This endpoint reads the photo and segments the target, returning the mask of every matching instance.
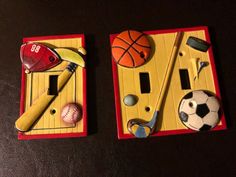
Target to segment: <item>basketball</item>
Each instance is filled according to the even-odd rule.
[[[122,31],[119,35],[118,34],[115,38],[112,44],[112,54],[113,58],[117,64],[118,64],[125,67],[134,68],[142,65],[146,63],[150,54],[151,48],[151,46],[146,35],[143,33],[136,31],[132,30]]]

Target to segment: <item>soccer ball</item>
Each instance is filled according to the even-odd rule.
[[[189,93],[184,96],[181,101],[179,107],[179,115],[180,119],[185,126],[191,129],[196,131],[200,131],[209,130],[215,127],[219,122],[221,114],[220,104],[217,98],[212,94],[206,91],[201,90],[197,90]]]

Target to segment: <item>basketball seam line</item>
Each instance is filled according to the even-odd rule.
[[[132,61],[134,67],[135,62],[133,57],[129,52],[128,50],[123,53],[127,52],[129,55]],[[124,48],[117,46],[117,47],[125,50]]]
[[[135,66],[135,62],[133,57],[129,52],[128,50],[127,52],[130,56],[132,60],[133,64],[133,66]]]
[[[117,37],[119,39],[125,43],[130,46],[130,44],[128,42],[121,38]],[[138,50],[132,46],[130,47],[132,48],[139,54],[140,54]],[[117,46],[112,46],[112,48],[115,47]]]
[[[114,46],[114,48],[119,48],[125,50],[124,53],[127,52],[131,58],[133,65],[135,64],[133,56],[129,53],[129,51],[122,47],[118,46]]]
[[[117,37],[115,37],[119,39],[128,45],[133,49],[139,54],[141,53],[137,50],[137,49],[132,46],[131,47],[130,45],[128,42],[121,38]],[[119,46],[112,46],[112,49],[114,47],[115,48]],[[141,57],[143,59],[146,61],[146,59]],[[131,44],[132,45],[133,45],[133,43]],[[136,44],[136,43],[135,42],[135,44]],[[128,49],[129,49],[129,48],[128,47]],[[125,48],[125,50],[126,50],[126,49]]]
[[[127,49],[128,52],[129,48],[131,48],[134,43],[144,35],[145,34],[142,34],[131,44],[130,45]],[[125,51],[118,60],[117,63],[119,63],[122,58],[125,54]]]
[[[131,40],[136,44],[142,47],[147,48],[152,48],[149,46],[142,45],[138,43],[137,44],[137,40],[133,40],[133,39],[130,34],[130,31],[128,29],[128,34]],[[145,35],[143,32],[141,35],[141,37]]]
[[[124,47],[116,46],[112,46],[112,48],[119,48],[125,50],[124,53],[127,52],[129,53],[132,58],[133,58],[133,57],[128,50],[129,49],[122,48]],[[141,57],[145,62],[146,60],[146,59]],[[138,51],[137,50],[137,52],[138,52]]]

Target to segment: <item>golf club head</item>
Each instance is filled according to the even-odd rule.
[[[147,138],[151,133],[151,129],[148,125],[147,127],[147,122],[140,119],[133,119],[129,120],[127,125],[128,129],[128,131],[136,137],[139,138]]]
[[[150,122],[145,121],[141,119],[132,119],[128,121],[127,125],[128,131],[136,137],[139,138],[146,138],[148,137],[154,132],[157,119],[158,112],[156,110]]]

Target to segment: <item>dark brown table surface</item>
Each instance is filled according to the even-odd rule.
[[[236,20],[235,5],[234,1],[205,1],[201,0],[195,1],[169,1],[165,0],[159,1],[110,1],[106,0],[100,1],[71,1],[67,0],[55,1],[44,0],[38,1],[19,1],[0,0],[0,91],[0,173],[0,177],[42,177],[46,176],[55,177],[70,177],[74,176],[87,177],[206,177],[236,177],[236,171],[236,52],[235,37]],[[115,111],[109,39],[109,33],[118,33],[126,29],[147,30],[165,29],[197,26],[204,25],[209,26],[215,57],[216,64],[228,126],[228,131],[206,132],[194,134],[159,137],[147,139],[118,140],[116,131]],[[88,100],[89,136],[84,138],[21,141],[17,140],[17,133],[13,125],[19,114],[20,96],[21,64],[19,56],[19,49],[23,37],[64,34],[74,34],[76,33],[85,33],[88,53],[87,61],[88,83]]]

